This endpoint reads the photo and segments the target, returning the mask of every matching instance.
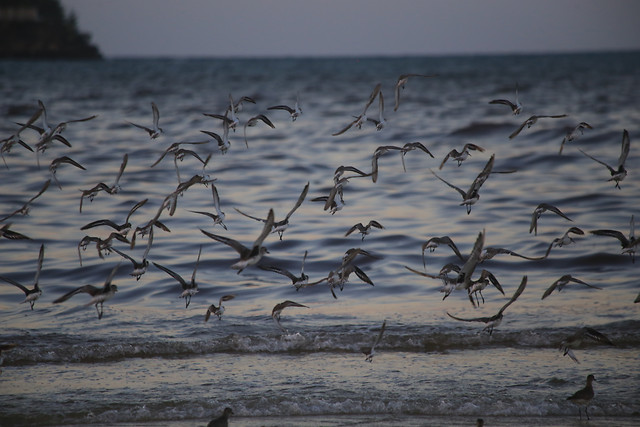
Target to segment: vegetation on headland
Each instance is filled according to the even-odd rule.
[[[92,44],[90,35],[79,31],[75,15],[71,13],[67,14],[58,0],[0,0],[0,58],[33,59],[98,59],[103,58],[98,48]]]

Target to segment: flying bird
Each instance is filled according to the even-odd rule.
[[[410,73],[406,74],[403,74],[399,76],[397,80],[394,88],[395,96],[395,104],[394,111],[398,111],[400,100],[400,89],[404,90],[406,84],[411,77],[418,77],[429,78],[438,76],[436,75],[427,75],[421,74]]]
[[[599,163],[604,166],[609,170],[611,177],[608,181],[615,181],[615,188],[621,189],[620,182],[627,176],[627,171],[624,165],[626,161],[630,148],[630,139],[628,131],[625,129],[623,132],[622,144],[621,149],[621,153],[618,159],[617,164],[615,168],[602,161],[601,161],[579,149],[584,155]]]
[[[300,207],[307,195],[309,188],[309,182],[307,182],[296,202],[292,208],[287,214],[283,220],[273,222],[273,226],[272,233],[278,233],[280,241],[282,240],[284,232],[288,229],[289,225],[289,220],[295,211]],[[238,212],[244,216],[264,223],[268,220],[252,216],[245,213],[236,208],[233,208]]]
[[[493,154],[481,172],[474,180],[469,188],[466,192],[438,176],[435,172],[431,171],[438,179],[457,191],[461,195],[463,200],[460,204],[466,206],[467,214],[469,214],[472,206],[480,199],[479,190],[480,188],[489,177],[493,167],[495,154]]]
[[[544,212],[549,211],[554,213],[566,219],[566,220],[573,221],[569,217],[564,214],[560,209],[550,204],[546,203],[540,203],[534,210],[532,214],[532,218],[531,220],[529,234],[533,231],[536,236],[537,234],[537,222],[538,220]]]
[[[366,356],[364,361],[372,362],[375,354],[375,348],[380,342],[385,331],[386,325],[386,318],[382,325],[379,333],[376,338],[371,347],[365,347],[361,349],[363,354]]]
[[[283,301],[285,302],[277,304],[273,307],[271,315],[273,319],[276,324],[282,331],[286,333],[285,328],[281,325],[280,321],[282,312],[285,308],[292,307],[300,307],[309,308],[306,306],[290,300]]]
[[[450,158],[453,160],[457,161],[458,167],[461,166],[462,162],[467,159],[471,155],[470,150],[475,151],[484,152],[485,149],[475,144],[469,143],[465,144],[460,152],[455,149],[453,149],[445,156],[440,165],[439,168],[441,170],[448,159]]]
[[[44,244],[42,244],[40,248],[39,253],[38,262],[36,270],[33,288],[29,289],[25,286],[14,280],[8,277],[0,276],[0,279],[5,281],[17,287],[22,290],[25,294],[25,300],[21,303],[29,303],[32,311],[34,309],[34,305],[37,299],[42,295],[42,291],[39,286],[39,279],[42,267],[44,255]]]
[[[186,282],[181,276],[168,268],[154,262],[153,263],[156,267],[162,270],[179,282],[183,290],[179,297],[181,298],[185,298],[185,308],[188,308],[192,296],[198,292],[198,285],[195,279],[200,259],[202,246],[200,246],[199,252],[193,272],[191,278],[190,282]]]
[[[220,321],[222,316],[225,311],[225,307],[221,303],[234,299],[236,295],[224,295],[220,297],[218,306],[211,304],[207,309],[205,316],[205,322],[207,322],[212,314],[217,316]]]
[[[128,121],[128,123],[138,128],[145,130],[149,135],[151,139],[156,139],[164,131],[159,126],[159,117],[160,117],[158,108],[155,102],[151,102],[152,112],[153,117],[152,128],[150,128],[137,124]]]
[[[523,106],[518,98],[518,86],[516,83],[515,98],[514,102],[504,99],[495,99],[489,102],[489,104],[498,104],[507,105],[511,110],[513,115],[518,115],[521,113]]]
[[[480,322],[485,323],[486,326],[484,327],[483,331],[488,331],[489,335],[491,335],[495,327],[499,326],[503,319],[503,314],[506,309],[521,295],[523,291],[526,286],[527,280],[527,276],[523,276],[521,283],[516,291],[510,300],[499,310],[497,314],[489,317],[467,318],[461,318],[454,316],[447,312],[447,315],[455,320],[471,322]]]
[[[340,135],[344,133],[352,127],[357,127],[359,130],[367,120],[367,113],[366,115],[368,109],[380,92],[381,86],[379,82],[374,88],[361,114],[355,117],[355,119],[339,131],[332,134],[332,136],[336,136]]]
[[[240,259],[231,266],[233,269],[237,269],[239,275],[246,267],[257,264],[268,250],[262,244],[272,229],[274,222],[274,216],[273,209],[270,210],[261,233],[254,242],[251,248],[246,247],[237,241],[226,237],[213,234],[201,229],[202,233],[211,238],[227,245],[234,249],[240,255]]]
[[[582,135],[585,129],[593,129],[592,126],[585,122],[581,122],[569,131],[565,136],[562,141],[559,153],[561,155],[563,150],[564,144],[567,142],[573,141]]]
[[[633,262],[635,262],[635,254],[636,248],[640,243],[640,239],[635,238],[635,226],[634,217],[632,214],[630,222],[630,230],[628,238],[621,232],[616,230],[606,229],[592,230],[591,233],[595,235],[606,236],[613,237],[619,240],[622,248],[622,253],[628,253],[631,257]]]
[[[118,290],[117,286],[111,283],[120,265],[119,263],[112,270],[105,282],[103,287],[99,288],[92,285],[85,285],[71,291],[59,298],[53,301],[54,304],[61,303],[67,300],[73,296],[80,293],[86,293],[91,296],[91,300],[85,305],[95,305],[98,315],[99,321],[103,315],[103,304],[112,297]]]
[[[363,223],[358,223],[354,225],[345,233],[345,237],[348,236],[356,230],[360,232],[362,236],[362,241],[369,234],[372,228],[384,229],[384,226],[375,220],[371,220],[365,225],[361,224]]]
[[[509,139],[515,138],[525,127],[529,128],[535,124],[539,119],[544,118],[560,118],[567,117],[567,114],[562,114],[560,115],[532,115],[520,125],[518,129],[516,129],[513,133],[509,135]]]
[[[589,284],[583,281],[572,276],[567,274],[568,275],[564,275],[554,282],[544,293],[541,299],[545,299],[547,297],[555,290],[559,292],[569,283],[576,283],[584,285],[591,288],[598,289],[602,289],[602,288],[595,286]]]

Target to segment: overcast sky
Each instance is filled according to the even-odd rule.
[[[333,55],[360,56],[366,55],[513,53],[640,49],[640,1],[634,0],[356,0],[61,0],[66,10],[75,12],[80,30],[92,34],[92,40],[107,57],[128,56],[321,56]]]

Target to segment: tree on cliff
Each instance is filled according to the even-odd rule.
[[[63,58],[90,58],[95,59],[103,57],[97,47],[90,42],[91,36],[78,30],[76,18],[73,13],[66,14],[63,8],[58,0],[0,0],[0,57],[5,58],[23,58],[40,59]]]

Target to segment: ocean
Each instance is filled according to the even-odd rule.
[[[0,345],[16,344],[4,352],[0,382],[0,425],[204,425],[230,406],[232,426],[399,425],[474,425],[479,417],[488,425],[577,425],[579,408],[566,399],[584,386],[587,375],[595,375],[595,396],[589,405],[590,425],[638,425],[640,421],[640,310],[639,261],[624,253],[616,237],[592,234],[592,230],[616,230],[629,237],[631,217],[640,222],[640,97],[640,52],[539,55],[343,58],[177,59],[110,59],[102,61],[0,61],[0,138],[9,137],[38,110],[38,99],[44,103],[50,125],[95,116],[92,120],[68,123],[63,133],[71,148],[56,140],[46,151],[37,153],[15,144],[0,166],[0,225],[31,238],[27,240],[0,239]],[[309,190],[281,239],[271,232],[262,243],[268,250],[259,263],[299,273],[305,252],[304,272],[313,283],[340,269],[345,251],[361,247],[347,284],[331,288],[326,281],[297,290],[288,277],[250,265],[240,273],[231,267],[239,258],[232,248],[205,235],[201,230],[252,246],[265,225],[235,210],[264,220],[272,208],[276,222],[286,217],[308,182]],[[148,268],[138,281],[130,275],[134,265],[115,251],[99,256],[95,242],[78,247],[84,236],[106,239],[113,230],[106,225],[80,230],[87,224],[104,218],[122,225],[135,204],[147,199],[128,219],[134,229],[157,217],[166,228],[154,227]],[[410,271],[436,276],[447,263],[463,266],[482,232],[485,246],[505,248],[534,260],[503,254],[479,263],[471,279],[489,270],[505,294],[490,283],[472,304],[465,288],[443,293],[443,281]],[[333,214],[313,199],[331,194],[336,168],[349,165],[369,175],[376,148],[419,142],[430,152],[389,150],[377,158],[378,176],[353,177],[342,185],[344,206]],[[235,130],[229,129],[230,148],[224,154],[203,130],[223,135],[223,121],[203,114],[224,114],[231,95],[235,101],[246,95]],[[114,268],[118,292],[104,304],[102,319],[83,291],[60,303],[52,302],[82,285],[102,287]],[[386,122],[380,131],[371,121],[334,136],[363,111],[376,84],[381,84]],[[493,167],[468,215],[459,193],[433,174],[466,191],[494,155]],[[586,339],[572,350],[578,362],[560,352],[561,342],[587,326],[607,336],[614,346]],[[625,129],[629,135],[628,174],[617,189],[607,168],[581,151],[616,168]],[[42,293],[31,311],[22,291],[4,278],[32,287],[41,244],[45,248],[39,283]],[[504,310],[504,321],[489,334],[483,323],[453,320],[494,316],[511,298],[526,275],[524,292]],[[198,289],[187,308],[180,284],[154,262],[190,281],[201,249],[196,278]],[[112,247],[140,262],[149,237],[137,235],[135,247],[114,238]],[[100,191],[80,204],[82,192],[101,182],[112,189],[126,153],[128,159],[116,191]],[[180,146],[197,154],[206,166],[190,153],[175,162],[171,153],[151,167],[174,142],[207,142]],[[553,205],[570,219],[547,211],[538,219],[537,233],[529,233],[532,214],[540,202]],[[161,135],[154,139],[130,122],[151,127],[153,102],[159,107]],[[217,189],[226,229],[196,211],[215,213],[211,184]],[[462,257],[443,244],[432,252],[421,248],[431,237],[450,236]],[[162,204],[182,183],[197,175],[203,178],[175,197],[173,215]],[[469,143],[482,147],[459,164],[446,154]],[[395,111],[394,89],[398,76],[409,72],[436,76],[408,78]],[[215,315],[205,323],[207,307],[232,294],[220,321]],[[571,283],[542,299],[544,292],[565,274],[589,284]],[[377,220],[384,228],[344,236],[354,224]],[[289,300],[306,306],[283,309],[279,328],[271,316],[274,305]],[[582,121],[592,126],[558,152],[564,137]],[[523,111],[515,116],[508,106],[488,103],[495,99],[515,100],[516,87]],[[508,137],[531,115],[567,115],[559,118],[542,118],[512,138]],[[547,249],[572,226],[582,231],[567,244]],[[385,320],[387,325],[370,364],[361,350],[372,346]],[[297,102],[303,111],[294,122],[287,111],[267,108]],[[35,152],[39,133],[27,128],[19,135]],[[12,214],[39,192],[50,178],[48,189],[30,203],[29,215]],[[66,155],[85,169],[62,162],[52,179],[50,163]],[[261,113],[267,116],[274,128],[261,121],[247,128],[245,122]],[[367,110],[368,118],[379,118],[379,95]]]

